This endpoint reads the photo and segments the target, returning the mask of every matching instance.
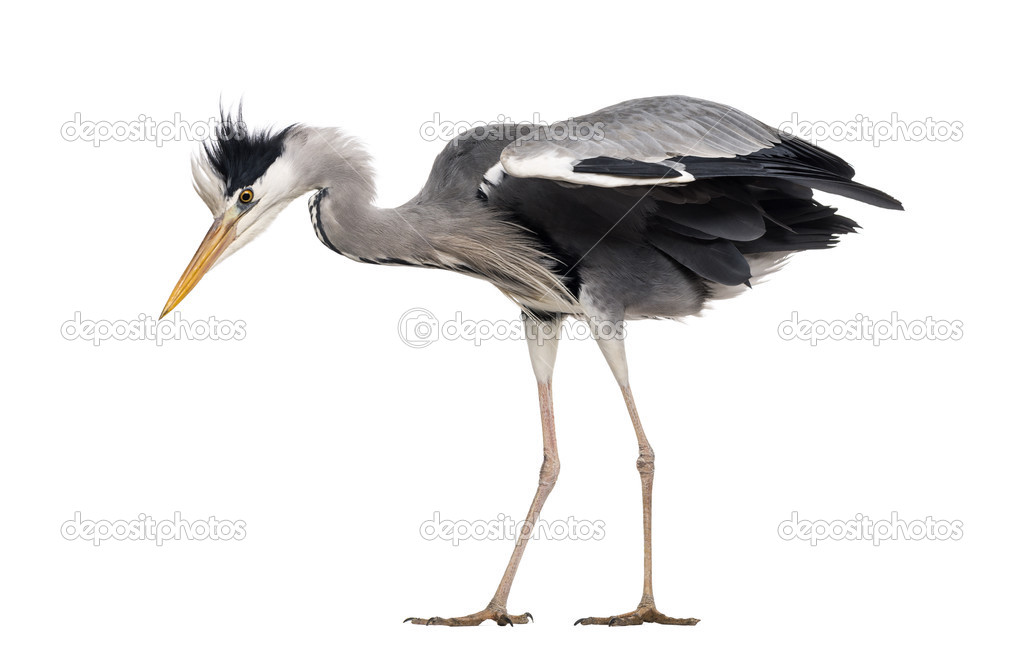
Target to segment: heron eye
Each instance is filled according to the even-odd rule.
[[[254,199],[254,194],[252,190],[247,188],[240,193],[239,198],[240,203],[249,203]]]

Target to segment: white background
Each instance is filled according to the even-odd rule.
[[[895,4],[714,7],[708,3],[525,3],[355,7],[294,1],[277,3],[70,4],[8,15],[4,40],[3,279],[3,451],[0,457],[0,653],[7,655],[335,655],[356,651],[395,655],[684,653],[690,655],[977,655],[1019,648],[1021,569],[1019,381],[1019,168],[1018,37],[1011,20],[980,3],[901,7]],[[837,200],[865,229],[832,251],[800,255],[773,280],[697,319],[632,323],[628,345],[634,392],[658,459],[654,494],[655,592],[662,612],[703,619],[697,627],[573,628],[576,617],[627,612],[639,600],[642,562],[636,444],[614,380],[591,342],[563,343],[554,380],[562,472],[542,518],[603,520],[604,540],[531,543],[509,600],[510,613],[532,612],[528,627],[427,628],[401,624],[405,616],[465,615],[487,604],[511,550],[511,542],[471,541],[457,546],[419,538],[419,525],[438,510],[444,519],[522,518],[533,492],[541,457],[535,387],[524,344],[441,342],[416,351],[402,344],[395,328],[406,309],[424,307],[440,318],[512,320],[518,312],[489,284],[448,273],[355,264],[322,247],[311,229],[304,199],[289,207],[266,235],[210,274],[179,308],[185,320],[243,320],[244,341],[89,342],[63,340],[59,328],[75,315],[116,321],[157,313],[209,224],[209,213],[191,189],[188,159],[196,143],[65,142],[60,127],[80,112],[86,120],[205,120],[244,95],[250,125],[303,123],[345,127],[376,155],[380,204],[396,205],[417,192],[441,143],[421,140],[420,127],[438,112],[443,120],[562,119],[634,97],[680,93],[729,103],[775,126],[791,118],[845,122],[854,118],[962,121],[961,141],[823,142],[858,168],[858,179],[898,196],[908,209],[902,214]],[[794,311],[809,319],[852,319],[856,314],[961,320],[960,341],[830,342],[816,346],[780,340],[776,327]],[[60,526],[78,510],[88,519],[216,517],[247,522],[244,541],[108,542],[99,547],[61,538]],[[776,529],[795,509],[805,519],[885,518],[961,520],[960,541],[786,543]]]

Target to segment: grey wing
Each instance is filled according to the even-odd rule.
[[[627,161],[636,165],[661,165],[649,167],[637,166],[635,173],[645,173],[644,178],[651,178],[655,172],[661,174],[670,173],[674,185],[695,180],[669,158],[681,156],[725,158],[751,153],[780,143],[779,133],[774,129],[726,105],[683,96],[667,96],[631,100],[573,119],[539,127],[533,132],[505,149],[500,160],[508,174],[519,177],[538,177],[603,187],[616,187],[639,184],[627,171],[618,176],[613,173],[577,171],[575,165],[582,161],[603,159]]]
[[[812,199],[812,188],[832,192],[886,208],[902,208],[899,202],[887,194],[853,181],[854,170],[846,162],[821,148],[782,133],[737,110],[716,103],[678,96],[628,101],[571,121],[537,128],[501,149],[500,163],[487,170],[479,192],[488,203],[505,210],[546,243],[557,260],[570,264],[605,262],[615,265],[627,258],[638,268],[666,257],[706,280],[729,286],[745,283],[752,277],[748,255],[830,248],[839,236],[856,230],[856,223]],[[580,277],[584,267],[567,266],[565,277]],[[648,248],[646,260],[624,255],[634,253],[641,246]]]
[[[845,161],[819,147],[782,133],[738,110],[722,104],[684,96],[663,96],[627,101],[575,119],[542,126],[502,150],[501,165],[508,174],[521,178],[540,178],[596,187],[681,186],[702,180],[739,177],[780,179],[887,208],[900,208],[899,202],[882,192],[852,181],[854,170]]]

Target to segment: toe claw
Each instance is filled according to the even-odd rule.
[[[628,626],[641,625],[645,623],[650,623],[672,625],[695,625],[699,620],[692,618],[672,618],[661,613],[652,605],[642,605],[634,611],[623,615],[607,617],[590,617],[578,619],[574,625],[587,625],[591,624],[613,626]]]
[[[479,626],[483,621],[492,620],[499,626],[508,626],[512,627],[516,624],[526,624],[533,621],[533,616],[529,612],[522,615],[510,615],[502,608],[495,608],[489,607],[480,612],[461,617],[446,618],[437,616],[426,618],[408,617],[402,623],[410,622],[415,625],[464,626]]]

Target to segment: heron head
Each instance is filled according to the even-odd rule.
[[[301,182],[294,148],[302,132],[301,127],[291,126],[279,131],[252,132],[247,130],[239,112],[237,118],[223,115],[215,138],[204,145],[192,160],[193,186],[213,214],[213,223],[165,304],[161,317],[170,312],[196,285],[211,268],[248,242],[266,228],[285,206],[307,190]]]

